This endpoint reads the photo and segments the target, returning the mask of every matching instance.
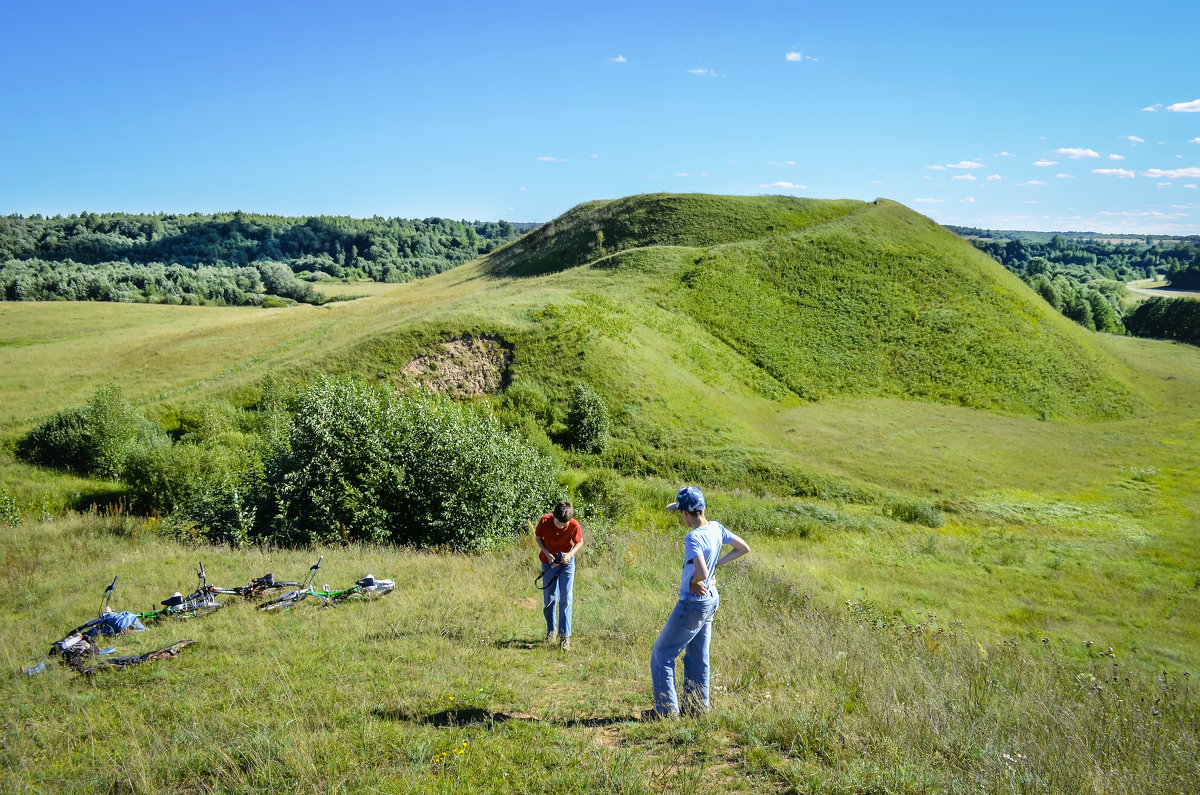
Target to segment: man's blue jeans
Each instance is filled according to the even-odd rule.
[[[664,715],[672,715],[681,710],[675,687],[675,661],[679,654],[686,649],[683,664],[684,675],[683,708],[684,712],[706,712],[709,706],[710,684],[710,644],[713,617],[719,606],[719,598],[700,600],[679,600],[655,642],[651,655],[651,675],[655,698],[655,710]]]
[[[573,582],[575,570],[575,562],[573,558],[568,562],[557,567],[547,563],[541,563],[543,576],[542,582],[545,587],[543,591],[544,614],[548,633],[556,632],[555,615],[557,611],[557,634],[562,637],[571,636],[573,596]]]

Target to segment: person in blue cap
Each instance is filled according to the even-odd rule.
[[[751,550],[745,541],[720,524],[705,517],[705,498],[700,490],[690,485],[679,489],[675,501],[665,508],[679,511],[681,522],[690,529],[684,540],[684,560],[678,601],[656,641],[651,654],[651,675],[654,691],[654,708],[647,711],[646,717],[666,717],[678,714],[707,712],[710,701],[710,644],[713,617],[720,604],[715,579],[715,569],[746,554]],[[684,651],[684,681],[682,706],[677,697],[675,682],[675,659]],[[725,544],[733,548],[721,558],[720,551]]]

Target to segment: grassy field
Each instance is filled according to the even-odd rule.
[[[117,640],[120,653],[148,650],[185,638],[197,641],[177,659],[82,679],[54,667],[36,678],[4,677],[3,767],[6,791],[210,792],[279,789],[301,792],[418,791],[688,791],[704,784],[722,791],[865,792],[1190,791],[1196,787],[1197,711],[1189,676],[1175,670],[1156,675],[1088,637],[984,641],[932,610],[902,619],[860,593],[845,604],[823,595],[838,589],[826,578],[791,570],[831,549],[826,544],[757,542],[753,557],[721,571],[722,604],[714,644],[714,709],[705,718],[646,724],[634,718],[650,701],[647,660],[654,636],[673,601],[680,531],[670,526],[640,530],[589,527],[591,546],[580,559],[574,647],[569,654],[543,644],[531,542],[475,559],[380,548],[344,548],[293,552],[186,548],[159,539],[143,520],[82,517],[43,524],[5,535],[0,657],[9,669],[38,660],[49,640],[88,616],[111,572],[122,573],[114,606],[143,609],[188,582],[201,555],[213,582],[233,583],[268,571],[298,577],[316,553],[326,554],[321,578],[342,586],[368,572],[397,579],[397,591],[379,601],[324,610],[305,603],[284,614],[263,614],[248,604],[230,604],[216,615]],[[912,536],[903,529],[876,520],[876,536],[893,549]],[[830,532],[833,549],[847,545]]]
[[[324,580],[342,586],[369,572],[399,581],[397,592],[376,603],[267,616],[239,603],[197,623],[163,627],[119,643],[121,654],[196,638],[179,659],[81,680],[63,670],[3,679],[5,789],[155,792],[247,791],[269,787],[300,791],[681,791],[716,782],[719,789],[813,792],[1128,792],[1200,790],[1191,676],[1200,657],[1200,351],[1190,346],[1088,333],[1060,316],[987,257],[898,204],[656,196],[581,205],[551,226],[488,258],[415,283],[375,286],[356,300],[266,310],[98,304],[0,304],[0,484],[22,522],[0,528],[0,657],[11,671],[42,658],[49,643],[92,614],[104,584],[121,575],[114,606],[141,609],[190,584],[200,557],[216,583],[235,584],[267,571],[294,577],[325,553]],[[584,379],[603,395],[614,421],[613,443],[602,456],[557,451],[573,483],[595,470],[620,470],[628,503],[617,517],[591,516],[578,586],[575,649],[568,655],[543,646],[529,539],[479,558],[375,546],[292,551],[198,547],[173,540],[161,521],[86,511],[122,486],[16,463],[10,445],[50,411],[84,402],[101,382],[114,381],[152,417],[171,417],[214,398],[251,403],[264,375],[302,381],[319,372],[350,373],[399,386],[408,361],[448,338],[493,334],[513,346],[509,386],[492,404],[548,448],[561,425],[568,385]],[[661,507],[684,478],[706,489],[714,517],[748,539],[755,553],[724,570],[714,656],[718,689],[708,718],[645,725],[632,717],[650,702],[648,651],[672,603],[681,533]],[[892,506],[908,500],[936,507],[946,522],[937,528],[898,520]]]

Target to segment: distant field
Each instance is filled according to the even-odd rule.
[[[390,294],[402,285],[395,283],[387,283],[362,280],[358,281],[325,280],[323,281],[313,282],[313,286],[322,296],[333,297],[355,298]]]

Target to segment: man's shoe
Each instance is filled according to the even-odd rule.
[[[567,636],[559,636],[559,646],[561,650],[566,651],[570,651],[570,638]]]
[[[660,712],[656,709],[652,707],[643,710],[639,712],[637,717],[639,721],[646,722],[664,720],[672,716],[666,713]]]
[[[548,630],[543,641],[548,643],[557,638],[556,632],[552,630]]]

